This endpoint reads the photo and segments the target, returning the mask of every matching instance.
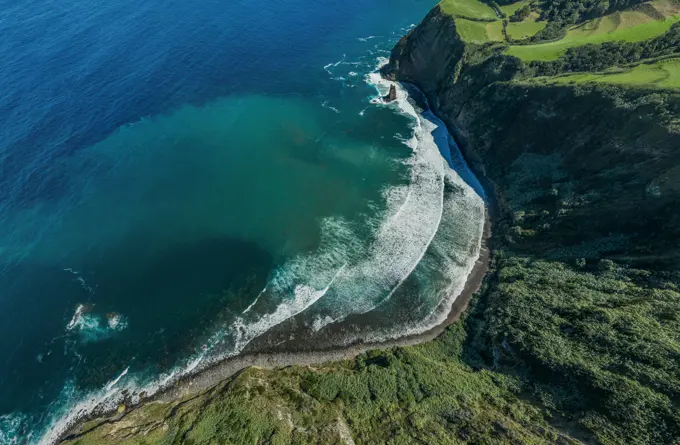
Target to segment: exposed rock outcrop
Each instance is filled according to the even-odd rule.
[[[391,85],[389,91],[388,95],[383,96],[383,101],[388,103],[391,102],[395,101],[397,98],[397,91],[395,85]]]
[[[493,47],[468,44],[458,37],[454,19],[435,8],[424,20],[397,44],[383,73],[388,79],[413,83],[427,95],[430,103],[456,137],[470,164],[494,182],[509,221],[523,237],[521,245],[528,250],[545,255],[593,257],[606,256],[627,260],[680,262],[680,247],[667,239],[680,239],[680,188],[672,185],[680,183],[680,124],[675,116],[680,115],[680,93],[609,86],[581,85],[546,86],[527,80],[517,80],[523,69],[521,60],[498,53]]]

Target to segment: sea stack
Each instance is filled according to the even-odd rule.
[[[395,101],[397,98],[397,93],[395,85],[391,85],[390,88],[389,92],[385,97],[384,95],[383,99],[387,103]]]

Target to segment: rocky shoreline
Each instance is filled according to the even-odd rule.
[[[292,366],[312,366],[334,361],[350,360],[366,352],[416,345],[432,341],[440,335],[465,312],[472,297],[481,287],[488,271],[491,258],[490,241],[492,234],[492,221],[498,213],[493,187],[483,173],[470,165],[486,193],[485,216],[479,256],[468,276],[463,290],[454,301],[445,320],[441,323],[422,333],[379,342],[355,342],[344,346],[325,349],[301,351],[278,351],[250,352],[224,360],[206,369],[185,378],[168,388],[132,406],[121,405],[118,410],[107,413],[100,413],[82,419],[61,435],[57,443],[73,440],[93,430],[103,423],[118,422],[139,407],[152,402],[170,403],[202,393],[249,368],[277,369]],[[387,102],[392,102],[397,90],[393,87],[383,99]],[[95,426],[91,426],[91,421],[95,421]]]
[[[325,350],[302,352],[268,352],[247,354],[228,359],[181,382],[154,398],[166,402],[189,396],[194,393],[207,389],[249,367],[257,367],[271,369],[297,365],[316,365],[332,361],[351,359],[363,353],[373,350],[415,345],[430,341],[437,337],[451,324],[458,320],[466,309],[472,296],[479,290],[488,271],[491,254],[489,247],[489,240],[491,236],[491,220],[487,209],[479,257],[467,279],[464,289],[454,302],[445,321],[423,333],[377,343],[354,343],[347,346]]]
[[[447,327],[458,320],[465,311],[473,295],[480,289],[489,268],[491,253],[489,246],[492,224],[490,208],[487,204],[479,258],[475,263],[462,292],[454,301],[445,321],[423,333],[377,343],[356,343],[346,346],[326,350],[299,352],[274,352],[250,353],[227,359],[190,377],[183,379],[168,389],[142,401],[138,405],[130,407],[120,406],[119,410],[105,415],[100,414],[91,418],[83,418],[60,437],[58,443],[76,439],[101,425],[120,421],[140,406],[153,402],[169,403],[196,395],[210,389],[244,370],[252,367],[270,369],[282,368],[292,366],[312,366],[334,361],[349,360],[369,351],[416,345],[432,341],[444,332]],[[96,425],[84,429],[84,426],[93,421]]]

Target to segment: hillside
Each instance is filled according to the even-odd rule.
[[[559,443],[645,444],[680,443],[680,272],[680,111],[678,2],[666,1],[577,2],[565,0],[488,5],[474,0],[445,0],[395,46],[384,76],[417,85],[454,134],[475,172],[492,185],[499,208],[493,222],[493,268],[462,320],[448,328],[442,336],[427,344],[366,353],[355,359],[310,367],[295,366],[279,370],[249,369],[211,389],[174,401],[157,401],[131,410],[122,406],[116,417],[89,422],[65,444],[355,443],[360,444]]]

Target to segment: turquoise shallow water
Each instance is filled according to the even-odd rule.
[[[442,320],[478,254],[484,206],[478,184],[466,168],[445,128],[434,116],[416,107],[401,88],[398,103],[386,105],[377,100],[390,87],[375,71],[398,38],[431,7],[431,2],[378,0],[351,5],[330,2],[270,4],[209,1],[200,6],[174,2],[136,4],[120,1],[101,7],[82,0],[64,4],[25,0],[11,7],[17,20],[0,24],[6,38],[0,48],[7,62],[2,69],[0,112],[7,120],[0,149],[0,314],[2,369],[0,376],[0,444],[49,443],[76,418],[158,390],[221,359],[258,347],[257,338],[286,334],[286,341],[320,344],[329,341],[378,340],[422,331]]]

